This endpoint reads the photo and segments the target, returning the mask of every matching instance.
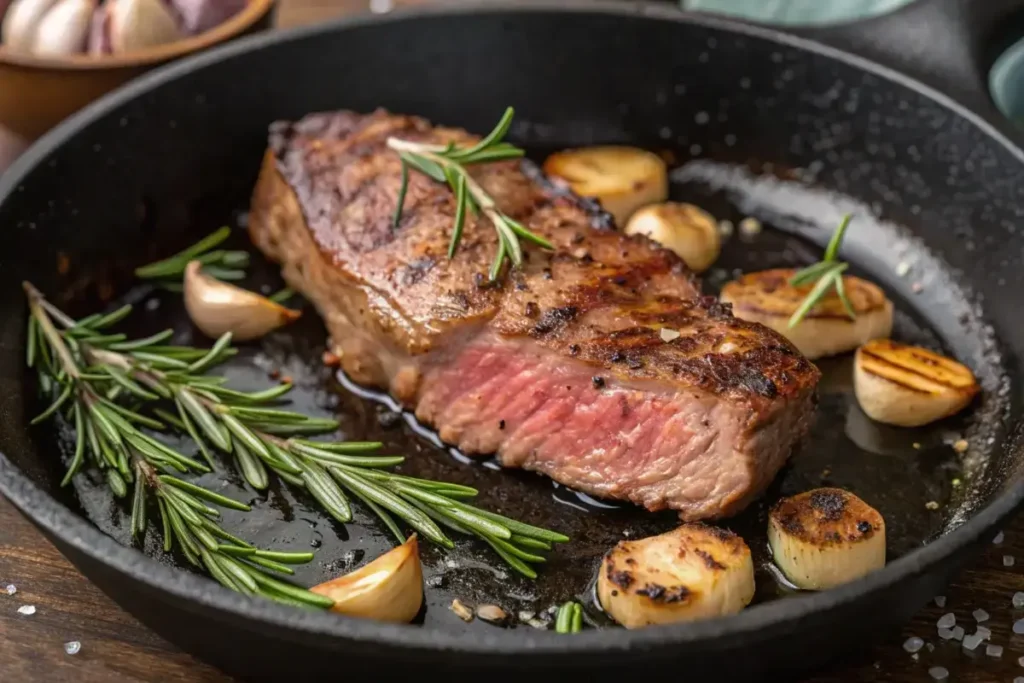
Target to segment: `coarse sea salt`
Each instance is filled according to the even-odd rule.
[[[970,651],[974,651],[983,642],[983,637],[978,634],[971,634],[965,636],[963,640],[963,649]]]
[[[988,644],[985,651],[988,656],[995,658],[1001,658],[1004,650],[1003,646],[992,644]]]
[[[36,611],[36,607],[33,605],[23,605],[18,608],[17,612],[22,615],[27,616],[34,615]]]
[[[8,596],[14,595],[17,591],[16,585],[12,584],[8,584],[5,589]]]
[[[965,636],[965,632],[964,628],[960,626],[957,626],[952,630],[953,634],[953,639],[958,641],[962,641]]]
[[[953,638],[953,630],[946,628],[938,628],[938,636],[943,640],[949,640]]]
[[[70,641],[64,644],[64,648],[65,652],[69,655],[76,655],[80,651],[81,645],[80,641]]]
[[[983,626],[978,626],[975,634],[982,636],[983,639],[987,640],[991,638],[991,630]]]
[[[1003,555],[1003,567],[1013,567],[1015,564],[1015,560],[1014,556],[1010,555]]]
[[[1024,607],[1024,592],[1016,592],[1013,596],[1011,601],[1014,608],[1020,609]]]
[[[1004,540],[1005,536],[1004,532],[1000,531],[993,539],[993,544],[1000,545]]]
[[[980,623],[987,621],[990,617],[989,613],[981,608],[975,610],[972,614],[975,620]]]
[[[924,645],[924,641],[920,637],[914,636],[906,640],[903,645],[903,649],[909,653],[915,653],[920,651]]]
[[[940,608],[944,608],[946,604],[946,596],[942,595],[938,595],[940,596],[935,596],[934,601],[936,605]]]
[[[955,614],[951,613],[947,613],[940,617],[937,622],[936,625],[941,628],[950,628],[954,627],[956,623],[956,619]]]
[[[1012,629],[1014,633],[1019,635],[1024,634],[1024,619],[1021,619],[1014,622]]]
[[[947,679],[949,674],[948,670],[941,666],[936,666],[930,668],[928,672],[932,679],[938,681],[942,681]]]

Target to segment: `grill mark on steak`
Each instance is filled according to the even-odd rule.
[[[470,454],[496,452],[503,465],[535,470],[593,495],[629,500],[653,510],[672,508],[691,521],[737,513],[769,483],[809,424],[819,372],[782,337],[759,325],[733,318],[730,307],[701,294],[698,282],[677,256],[643,237],[616,233],[607,214],[544,178],[533,164],[510,161],[472,167],[473,175],[506,213],[556,245],[552,254],[527,246],[528,261],[495,285],[486,280],[497,242],[493,227],[482,217],[468,216],[457,254],[449,261],[447,251],[455,208],[451,190],[419,173],[411,172],[402,220],[396,229],[391,223],[400,184],[400,160],[385,146],[388,136],[439,143],[470,144],[477,139],[460,130],[433,127],[422,119],[379,111],[369,115],[341,112],[311,115],[296,123],[275,123],[271,128],[269,149],[253,199],[249,233],[262,252],[281,262],[285,279],[318,307],[326,322],[343,370],[355,381],[385,388],[448,441]],[[667,327],[681,333],[673,342],[662,341],[659,330]]]

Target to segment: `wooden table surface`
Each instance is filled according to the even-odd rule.
[[[0,679],[3,683],[77,681],[84,683],[142,681],[228,682],[230,678],[185,654],[146,629],[82,577],[10,504],[0,498]],[[1006,531],[1003,544],[990,546],[947,590],[946,609],[931,604],[900,632],[887,633],[878,647],[849,656],[849,660],[812,679],[813,683],[850,683],[864,681],[903,683],[932,681],[929,670],[941,666],[949,671],[949,681],[980,683],[1013,682],[1024,670],[1018,659],[1024,656],[1024,637],[1012,634],[1012,620],[1024,616],[1024,611],[1011,609],[1011,594],[1024,590],[1024,517],[1019,517]],[[423,0],[282,0],[278,25],[298,25],[346,13],[413,3]],[[975,653],[964,652],[958,642],[937,639],[935,621],[945,612],[952,611],[969,634],[974,631],[973,611],[980,607],[992,615],[985,625],[993,631],[992,642],[1005,648],[999,658],[987,655],[983,646]],[[25,145],[0,128],[0,169],[4,168]],[[903,642],[916,634],[927,642],[916,656],[904,651]],[[73,656],[65,652],[65,643],[79,640],[82,649]],[[26,617],[16,611],[23,605],[35,605],[36,613]],[[1004,557],[1019,557],[1019,567],[1004,567]],[[18,592],[8,596],[3,587],[14,583]]]

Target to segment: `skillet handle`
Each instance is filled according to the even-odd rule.
[[[999,54],[1024,34],[1024,0],[916,0],[889,13],[841,25],[787,28],[789,32],[862,57],[907,75],[948,96],[1004,132],[1015,131],[995,106],[988,88],[988,71]]]

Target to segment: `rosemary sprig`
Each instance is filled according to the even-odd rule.
[[[352,520],[351,496],[359,500],[380,518],[399,543],[406,541],[399,520],[439,546],[450,548],[455,546],[442,527],[482,539],[517,572],[531,578],[537,577],[533,565],[546,559],[539,553],[551,549],[553,543],[570,540],[562,534],[529,525],[466,504],[478,491],[465,486],[410,477],[385,470],[403,462],[404,457],[379,455],[381,443],[316,440],[308,437],[337,430],[335,419],[313,417],[283,409],[276,404],[293,387],[284,383],[259,392],[243,392],[224,386],[224,379],[202,374],[235,353],[229,335],[219,338],[210,350],[162,346],[169,335],[166,331],[138,341],[96,332],[127,315],[129,308],[75,322],[39,296],[37,306],[56,320],[64,329],[53,333],[76,348],[85,361],[87,376],[115,396],[129,396],[141,404],[151,404],[158,421],[132,410],[136,418],[174,427],[194,440],[205,464],[192,460],[197,467],[214,467],[213,450],[233,456],[235,467],[252,487],[261,491],[269,486],[270,474],[306,491],[336,520],[345,524]],[[147,444],[151,457],[163,457],[162,450]]]
[[[557,615],[555,629],[557,633],[567,634],[568,633],[576,633],[582,631],[582,606],[577,602],[573,601],[569,601],[560,606]]]
[[[228,226],[224,226],[186,249],[168,258],[135,269],[136,276],[145,279],[157,279],[164,288],[177,292],[181,287],[181,281],[187,264],[192,260],[199,260],[203,265],[203,272],[220,280],[242,280],[246,274],[244,269],[249,265],[249,255],[247,251],[215,249],[230,236],[231,230]]]
[[[489,273],[492,282],[497,279],[507,258],[517,268],[524,260],[520,238],[546,249],[553,249],[552,244],[501,211],[493,199],[473,178],[468,169],[471,165],[518,158],[524,155],[523,150],[503,141],[511,125],[515,110],[509,107],[493,130],[476,144],[470,147],[459,147],[452,143],[442,145],[419,143],[390,137],[387,142],[388,147],[398,152],[401,160],[401,181],[393,223],[397,229],[401,219],[409,182],[409,168],[414,169],[438,182],[448,184],[455,195],[456,210],[448,254],[449,258],[453,257],[460,242],[468,213],[482,213],[492,224],[497,232],[499,245]]]
[[[827,247],[822,261],[800,270],[790,278],[789,284],[793,286],[801,286],[816,282],[814,286],[791,317],[787,326],[792,328],[799,324],[804,318],[829,292],[834,287],[848,317],[852,320],[856,320],[856,315],[846,294],[843,282],[843,274],[850,265],[837,259],[838,251],[851,219],[851,214],[846,214],[833,234]]]
[[[104,330],[128,314],[124,308],[104,316],[91,316],[79,321],[72,320],[47,302],[32,285],[24,284],[30,307],[27,365],[37,369],[57,399],[31,422],[39,423],[65,410],[75,427],[75,450],[61,486],[66,486],[87,462],[105,474],[107,485],[116,498],[124,498],[132,488],[130,526],[133,540],[145,535],[151,501],[154,497],[166,552],[176,547],[192,565],[203,569],[222,585],[247,595],[259,595],[282,602],[321,608],[331,607],[333,601],[272,577],[271,572],[293,574],[288,565],[312,561],[312,553],[273,552],[260,549],[228,533],[217,523],[221,508],[249,511],[249,506],[180,478],[178,474],[209,472],[210,468],[146,433],[141,428],[163,429],[162,423],[118,402],[118,397],[157,398],[115,367],[95,366],[93,345],[124,346],[123,335],[106,334]]]

